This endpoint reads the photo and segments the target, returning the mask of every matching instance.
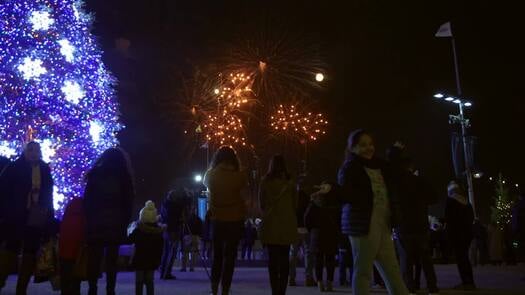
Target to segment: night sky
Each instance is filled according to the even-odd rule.
[[[123,120],[128,127],[120,136],[121,143],[131,154],[137,179],[140,202],[148,198],[159,200],[176,177],[186,177],[205,168],[205,153],[201,150],[194,153],[188,162],[187,143],[181,126],[173,122],[177,115],[161,104],[166,98],[178,100],[177,80],[191,74],[196,65],[202,66],[217,59],[220,52],[250,28],[257,28],[262,18],[267,21],[269,30],[282,30],[292,35],[300,35],[317,44],[327,67],[325,88],[316,95],[330,122],[328,135],[311,147],[309,165],[313,182],[334,179],[341,160],[348,132],[356,128],[366,128],[375,135],[379,154],[396,139],[404,141],[420,169],[444,198],[446,184],[453,176],[450,152],[450,128],[447,114],[457,111],[455,106],[434,101],[432,95],[439,90],[455,94],[454,72],[450,41],[446,38],[435,38],[434,34],[442,23],[451,21],[458,51],[463,94],[474,102],[474,107],[466,113],[472,120],[472,134],[478,137],[477,164],[487,176],[496,176],[500,170],[512,182],[525,186],[523,123],[525,113],[522,100],[525,89],[523,81],[523,19],[519,7],[501,3],[495,6],[493,1],[261,1],[99,0],[87,0],[87,10],[96,13],[94,33],[99,37],[104,50],[106,63],[120,81],[119,89]],[[491,189],[486,180],[477,180],[480,203],[487,203]],[[130,40],[130,49],[125,53],[114,48],[118,37]]]

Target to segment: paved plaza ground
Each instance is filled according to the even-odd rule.
[[[455,265],[436,265],[439,285],[442,290],[441,294],[471,294],[482,295],[525,294],[525,266],[485,266],[475,268],[475,276],[479,290],[475,292],[460,292],[449,289],[459,282]],[[198,269],[193,273],[186,273],[174,272],[178,279],[174,281],[164,281],[156,280],[156,294],[203,294],[208,294],[209,288],[207,277],[203,269]],[[256,295],[271,294],[266,269],[261,267],[253,268],[242,267],[236,270],[231,295],[239,294]],[[117,295],[129,295],[134,294],[134,274],[130,272],[123,272],[118,275]],[[51,290],[51,285],[47,282],[39,284],[31,284],[28,290],[29,295],[60,294]],[[319,293],[316,288],[293,287],[286,293],[292,295],[307,295]],[[14,294],[16,277],[11,275],[6,287],[1,294]],[[350,289],[336,288],[336,292],[340,294],[350,294]],[[99,284],[100,294],[105,294],[103,278]],[[374,290],[373,294],[387,294],[386,290]],[[83,294],[87,294],[87,284],[83,283]],[[298,283],[302,283],[302,276],[298,276]],[[428,294],[423,291],[418,294]]]

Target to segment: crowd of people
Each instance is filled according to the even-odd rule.
[[[471,261],[477,263],[472,249],[482,252],[489,245],[481,238],[486,231],[477,219],[460,183],[453,180],[449,185],[444,219],[429,218],[428,207],[439,199],[416,168],[405,146],[398,142],[389,148],[384,159],[378,156],[372,136],[362,129],[350,134],[341,167],[335,179],[326,179],[306,194],[304,179],[294,177],[288,170],[285,157],[277,154],[270,161],[268,171],[260,181],[258,198],[260,213],[249,217],[244,192],[249,184],[249,175],[242,167],[235,150],[227,145],[218,149],[202,181],[208,192],[208,210],[203,220],[198,216],[190,193],[181,187],[169,191],[158,211],[154,202],[147,201],[134,222],[132,214],[135,195],[132,169],[126,152],[120,148],[110,148],[102,154],[85,176],[85,193],[69,202],[60,221],[53,216],[53,182],[50,167],[41,160],[40,145],[35,142],[27,143],[21,157],[12,162],[0,157],[0,290],[4,287],[7,277],[17,268],[16,294],[25,294],[37,263],[39,250],[49,241],[57,240],[62,295],[80,294],[81,281],[88,281],[90,295],[96,294],[103,264],[106,275],[106,294],[115,294],[120,245],[132,244],[134,250],[129,265],[135,272],[136,294],[154,294],[155,271],[159,272],[161,280],[174,280],[173,270],[176,259],[180,260],[181,272],[194,271],[198,261],[211,261],[210,285],[212,294],[230,294],[237,259],[252,260],[255,241],[259,239],[266,252],[269,280],[273,295],[286,294],[287,288],[297,286],[297,267],[301,256],[304,263],[304,286],[317,286],[320,292],[334,292],[335,269],[339,267],[339,285],[352,288],[354,294],[369,294],[372,284],[383,285],[391,295],[415,294],[420,287],[420,276],[423,271],[429,294],[439,294],[438,282],[433,263],[432,244],[445,239],[453,250],[461,282],[456,288],[463,290],[476,290]],[[525,202],[522,195],[513,210],[512,228],[521,248],[525,248]],[[436,239],[437,232],[446,234],[446,238]]]

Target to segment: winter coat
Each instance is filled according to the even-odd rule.
[[[246,214],[246,205],[244,200],[241,195],[241,191],[248,185],[248,178],[245,172],[239,171],[228,165],[224,164],[219,164],[218,166],[206,172],[203,183],[208,188],[209,194],[209,209],[211,212],[211,219],[215,221],[244,221]]]
[[[77,258],[81,249],[85,243],[86,236],[85,235],[86,220],[83,205],[83,200],[80,198],[74,198],[67,204],[62,221],[60,225],[59,242],[59,258],[73,260]]]
[[[298,239],[297,226],[296,209],[297,199],[293,181],[275,178],[274,179],[264,178],[260,186],[259,198],[260,206],[263,212],[263,226],[259,234],[259,238],[263,244],[276,245],[289,245],[295,243]]]
[[[471,205],[467,203],[466,205],[461,203],[454,198],[448,197],[446,201],[445,215],[446,221],[446,228],[448,236],[451,241],[460,240],[471,240],[473,236],[472,227],[474,219],[474,215],[473,210]]]
[[[180,235],[182,231],[182,223],[183,213],[186,207],[187,201],[186,197],[178,196],[180,197],[170,197],[165,198],[161,206],[161,222],[167,225],[166,233],[175,233],[176,235]]]
[[[142,223],[137,221],[131,226],[134,227],[129,235],[129,239],[134,245],[134,252],[131,264],[135,270],[155,270],[160,266],[163,247],[163,234],[162,236],[163,229],[158,224],[152,223]]]
[[[305,214],[304,221],[306,226],[310,233],[310,242],[309,247],[310,251],[316,253],[331,254],[335,255],[337,253],[341,235],[340,230],[340,210],[338,204],[324,205],[319,205],[313,202],[311,202]]]
[[[397,186],[400,213],[396,230],[401,235],[423,235],[428,234],[429,229],[428,216],[428,208],[434,198],[434,194],[430,187],[421,176],[417,176],[407,171],[400,171],[397,177],[394,178],[394,182]]]
[[[372,213],[374,196],[371,181],[364,167],[376,168],[381,169],[387,188],[392,220],[391,221],[393,227],[397,222],[399,210],[397,201],[395,197],[395,190],[390,177],[388,166],[383,161],[377,160],[367,161],[354,154],[352,157],[344,162],[338,173],[338,183],[341,188],[340,200],[343,204],[341,218],[341,230],[343,234],[354,236],[366,236],[369,232]]]
[[[87,224],[87,243],[120,244],[127,243],[127,227],[131,218],[134,193],[131,178],[123,175],[119,175],[112,169],[105,169],[101,166],[93,169],[88,175],[84,198],[84,206]]]
[[[7,232],[4,234],[20,236],[23,234],[29,211],[27,207],[29,195],[32,189],[32,166],[22,156],[7,167],[0,177],[0,220],[3,220],[4,228]],[[51,220],[53,216],[53,181],[50,168],[45,162],[41,161],[39,163],[40,168],[41,182],[38,204],[41,207],[48,209],[50,221],[49,226],[51,226]],[[46,233],[52,229],[45,229]]]

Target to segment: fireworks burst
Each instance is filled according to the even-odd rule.
[[[292,93],[299,93],[303,96],[309,96],[311,91],[322,86],[321,81],[315,78],[321,73],[326,72],[326,64],[321,60],[319,46],[315,43],[310,41],[306,38],[283,33],[278,30],[272,31],[268,30],[256,33],[248,33],[232,46],[228,48],[228,53],[225,59],[225,68],[232,72],[247,72],[253,81],[253,91],[258,98],[265,103],[275,103],[280,99]]]
[[[234,146],[247,146],[246,128],[243,118],[250,115],[250,111],[249,106],[256,101],[251,88],[253,81],[250,76],[241,72],[224,75],[220,74],[210,83],[197,84],[198,93],[193,92],[186,104],[185,109],[191,113],[191,118],[190,122],[197,134],[203,134],[202,140],[210,143],[219,145],[228,144]]]
[[[227,107],[232,110],[240,110],[242,106],[246,105],[247,103],[255,101],[251,87],[252,87],[253,81],[250,76],[246,74],[241,72],[242,73],[230,73],[230,74],[220,87],[215,89],[214,92],[217,96],[219,104],[223,104]]]
[[[219,114],[209,115],[205,123],[203,123],[203,131],[205,135],[205,138],[208,142],[220,145],[226,144],[236,146],[246,146],[246,135],[243,122],[238,116],[228,113],[226,110]]]
[[[270,125],[274,134],[279,134],[288,138],[290,138],[300,141],[317,141],[320,136],[326,134],[326,129],[328,122],[322,113],[305,112],[298,109],[296,105],[287,106],[280,104],[275,113],[275,114],[270,117]]]

